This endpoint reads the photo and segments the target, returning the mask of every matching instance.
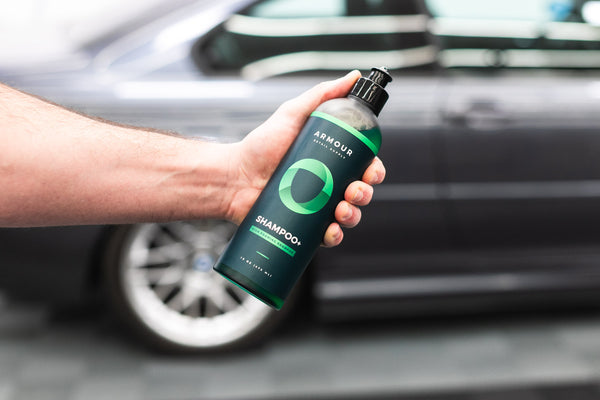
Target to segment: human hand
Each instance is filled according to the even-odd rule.
[[[322,103],[331,99],[346,96],[361,74],[357,71],[352,71],[345,76],[336,80],[320,83],[297,97],[282,104],[273,115],[238,143],[234,144],[230,157],[230,182],[232,192],[226,215],[232,221],[240,223],[249,211],[288,149],[313,111]],[[362,180],[353,182],[346,189],[343,200],[337,206],[335,212],[336,222],[330,224],[323,237],[323,246],[332,247],[340,244],[343,238],[342,228],[352,228],[360,222],[361,214],[359,207],[366,205],[371,201],[373,193],[373,185],[381,183],[385,176],[385,169],[380,159],[375,158],[363,175]]]

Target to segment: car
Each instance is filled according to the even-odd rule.
[[[202,1],[172,2],[89,40],[59,58],[0,67],[0,81],[84,113],[117,122],[169,130],[211,141],[236,142],[267,118],[278,105],[316,83],[355,68],[387,65],[395,80],[388,88],[391,96],[380,118],[384,141],[380,155],[388,170],[386,181],[378,187],[360,225],[347,233],[341,247],[320,250],[282,311],[275,312],[218,276],[211,268],[236,229],[232,222],[216,220],[181,221],[116,226],[86,226],[0,229],[0,286],[8,295],[60,304],[80,304],[100,292],[131,330],[154,349],[172,352],[206,352],[234,350],[262,341],[301,304],[309,305],[317,316],[326,320],[382,318],[443,312],[488,310],[497,307],[519,308],[533,305],[600,304],[600,290],[600,55],[599,2],[592,1],[358,0],[324,0]]]

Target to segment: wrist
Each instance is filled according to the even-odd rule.
[[[243,169],[241,166],[242,141],[225,145],[226,149],[223,155],[223,166],[227,168],[224,173],[225,177],[223,181],[224,185],[222,189],[220,205],[221,203],[220,215],[221,217],[239,224],[241,220],[239,216],[240,202],[240,198],[244,196],[243,192],[247,187],[247,183],[244,178]]]
[[[188,216],[183,217],[188,219],[211,218],[220,218],[231,219],[230,213],[232,200],[235,196],[235,190],[237,181],[234,151],[234,145],[228,144],[205,142],[188,139],[192,145],[185,158],[182,175],[183,193],[187,192],[185,186],[191,186],[190,195],[187,200],[189,207]]]

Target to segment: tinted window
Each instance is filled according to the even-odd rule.
[[[432,15],[431,31],[437,38],[441,48],[439,60],[442,66],[454,68],[459,67],[530,68],[600,68],[600,55],[596,50],[600,49],[600,28],[587,22],[582,6],[596,2],[568,0],[426,0],[426,4]]]
[[[315,0],[267,0],[252,7],[242,14],[256,17],[269,18],[289,18],[312,17],[329,17],[346,15],[346,2],[343,0],[333,0],[329,1]]]
[[[302,71],[345,70],[356,68],[367,69],[374,65],[386,65],[392,69],[419,69],[434,65],[436,55],[435,48],[430,44],[426,33],[428,17],[418,11],[417,2],[392,0],[267,0],[255,5],[232,17],[210,35],[198,49],[200,53],[198,59],[205,70],[216,72],[235,72],[254,79]]]

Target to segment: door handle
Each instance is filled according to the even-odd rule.
[[[461,127],[474,130],[483,131],[488,131],[506,127],[511,123],[512,118],[507,111],[503,110],[501,106],[493,100],[482,99],[480,100],[475,100],[465,103],[460,103],[449,106],[443,116],[444,123],[452,127]]]

